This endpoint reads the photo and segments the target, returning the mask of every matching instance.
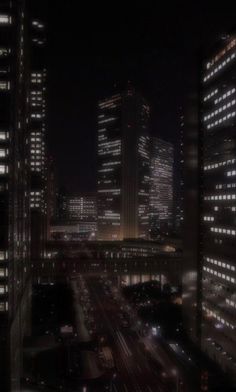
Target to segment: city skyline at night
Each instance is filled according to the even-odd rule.
[[[0,0],[0,392],[236,392],[236,386],[236,241],[236,52],[235,5],[212,6],[210,2],[159,4],[87,4],[79,5],[73,0],[59,0],[52,5],[48,0]]]

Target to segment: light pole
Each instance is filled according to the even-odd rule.
[[[179,375],[177,370],[176,369],[172,369],[172,374],[174,375],[176,383],[176,392],[179,392]]]

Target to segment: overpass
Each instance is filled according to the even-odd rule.
[[[77,274],[103,274],[105,273],[118,276],[125,275],[164,275],[175,284],[179,284],[181,282],[182,272],[182,257],[179,255],[167,255],[161,254],[153,257],[107,258],[59,258],[35,260],[32,262],[33,278],[35,282],[52,282],[66,280],[67,278]]]

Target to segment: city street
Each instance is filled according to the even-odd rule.
[[[149,352],[145,347],[136,331],[131,327],[133,325],[125,326],[124,317],[123,313],[118,304],[114,299],[112,294],[104,286],[101,279],[93,277],[86,277],[86,285],[90,294],[94,309],[95,319],[98,336],[100,336],[107,340],[112,349],[115,363],[115,367],[111,382],[110,390],[115,391],[157,392],[160,391],[167,392],[176,391],[176,387],[175,382],[165,379],[165,373],[162,367],[158,361],[153,360]]]

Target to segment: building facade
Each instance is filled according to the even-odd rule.
[[[96,194],[79,194],[81,195],[69,196],[67,197],[67,201],[68,217],[69,221],[92,221],[96,222],[97,218],[97,199]]]
[[[224,370],[235,374],[236,366],[236,261],[236,138],[235,130],[236,124],[236,36],[223,37],[218,47],[203,63],[201,100],[202,106],[201,125],[202,147],[202,171],[201,216],[200,227],[202,279],[202,347],[214,358],[219,362]]]
[[[199,92],[199,99],[192,102],[194,108],[187,120],[185,134],[186,141],[185,152],[185,178],[186,182],[185,203],[185,267],[183,297],[187,328],[194,341],[201,344],[202,349],[215,361],[220,365],[223,370],[235,380],[236,358],[235,354],[236,350],[236,249],[235,245],[236,231],[236,133],[236,37],[233,35],[222,38],[215,47],[205,57],[201,69]]]
[[[150,162],[149,145],[150,141],[148,133],[149,111],[149,106],[143,97],[137,93],[129,86],[124,92],[118,93],[111,96],[100,101],[98,107],[98,172],[97,176],[98,206],[98,240],[121,240],[125,238],[148,238],[149,230],[149,197],[150,175]]]
[[[22,341],[28,327],[28,320],[30,296],[30,266],[29,261],[30,239],[30,218],[29,207],[30,187],[29,166],[30,160],[28,148],[29,142],[29,109],[28,105],[29,99],[29,82],[28,78],[29,72],[28,55],[29,51],[28,40],[28,13],[24,1],[7,1],[0,2],[0,385],[2,391],[19,391],[20,374],[22,365]]]
[[[151,164],[150,187],[150,228],[153,233],[160,231],[169,231],[173,226],[173,175],[174,153],[172,144],[153,136],[151,146]]]
[[[46,34],[45,23],[37,9],[35,9],[35,5],[31,1],[30,18],[30,85],[29,106],[30,114],[29,118],[30,138],[30,158],[31,180],[30,205],[31,215],[31,256],[33,259],[43,257],[45,243],[47,235],[47,195],[46,193],[47,177],[46,143],[45,143],[47,124],[46,120],[47,84],[47,79],[46,58],[45,54],[46,48]]]

